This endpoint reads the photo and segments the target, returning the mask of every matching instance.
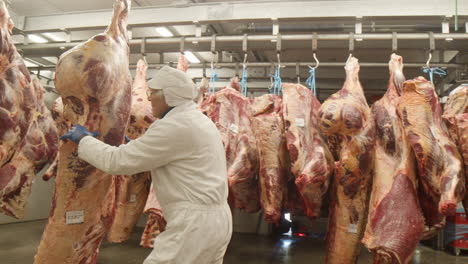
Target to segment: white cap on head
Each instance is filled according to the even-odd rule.
[[[159,89],[163,90],[166,102],[169,106],[174,107],[185,103],[189,101],[192,101],[196,94],[195,85],[190,77],[184,72],[173,68],[165,65],[162,69],[157,72],[153,79],[147,82],[150,89]]]

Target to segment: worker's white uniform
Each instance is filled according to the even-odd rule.
[[[124,145],[117,147],[108,145],[90,136],[86,136],[80,141],[78,151],[79,157],[96,167],[110,174],[121,175],[130,175],[145,171],[151,171],[155,190],[167,223],[166,230],[155,239],[154,249],[143,264],[200,264],[221,263],[232,233],[232,217],[227,201],[228,192],[225,154],[220,135],[212,121],[200,112],[192,101],[186,101],[175,107],[163,118],[154,122],[143,136]]]

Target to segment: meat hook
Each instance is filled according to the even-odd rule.
[[[348,57],[346,61],[347,64],[352,57],[353,56],[351,52],[350,52]]]
[[[429,68],[430,68],[430,65],[429,64],[432,58],[432,52],[429,52],[429,56],[427,61],[426,62],[426,67]]]
[[[313,57],[316,63],[316,65],[312,68],[317,69],[319,67],[319,63],[320,63],[318,59],[317,60],[316,52],[313,52]]]

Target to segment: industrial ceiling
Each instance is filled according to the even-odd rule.
[[[201,1],[133,0],[129,20],[129,28],[132,32],[130,65],[134,65],[144,54],[153,71],[163,64],[175,63],[181,51],[191,51],[199,62],[192,65],[188,74],[197,79],[211,74],[211,61],[218,61],[216,70],[221,79],[216,86],[224,86],[229,78],[240,73],[246,49],[249,83],[253,91],[265,92],[271,82],[269,76],[281,56],[283,81],[304,81],[308,76],[308,65],[316,65],[313,55],[314,50],[320,64],[316,71],[317,85],[321,101],[340,88],[344,79],[343,66],[350,52],[362,62],[360,77],[367,95],[379,95],[385,91],[388,80],[388,68],[386,64],[393,50],[403,56],[406,64],[405,75],[409,78],[424,74],[421,69],[426,63],[429,53],[433,54],[430,66],[439,66],[447,71],[447,76],[436,76],[435,82],[439,93],[443,96],[468,78],[468,3],[460,0],[457,7],[453,1],[438,0],[384,1],[350,0],[345,1]],[[60,54],[103,30],[111,19],[113,0],[87,0],[73,1],[51,0],[15,0],[9,5],[15,23],[14,40],[29,62],[30,70],[52,80],[54,67]]]

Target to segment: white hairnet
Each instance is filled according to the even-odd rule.
[[[148,87],[151,89],[162,89],[164,94],[166,103],[170,106],[173,107],[180,105],[192,100],[195,97],[196,93],[195,85],[189,76],[184,72],[173,68],[168,66],[164,66],[163,68],[156,73],[155,77],[148,82]]]

